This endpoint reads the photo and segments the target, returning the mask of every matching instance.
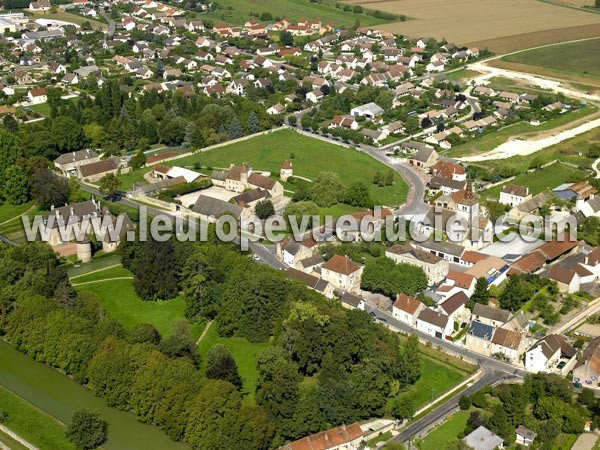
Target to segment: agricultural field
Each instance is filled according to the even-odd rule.
[[[379,26],[378,28],[412,37],[431,36],[440,39],[444,38],[457,44],[472,44],[482,49],[486,48],[499,53],[531,47],[561,40],[597,36],[600,29],[600,15],[533,0],[508,0],[501,2],[493,0],[463,0],[452,2],[437,0],[353,0],[349,3],[397,14],[403,14],[413,19],[403,23],[393,23]],[[540,32],[545,32],[540,36],[535,36]],[[525,35],[522,30],[528,30]]]
[[[319,19],[326,23],[331,23],[335,26],[353,26],[358,18],[361,26],[369,26],[387,23],[391,21],[373,17],[365,13],[356,14],[351,11],[344,11],[342,3],[331,0],[324,0],[316,2],[305,0],[281,0],[265,2],[264,0],[223,0],[218,2],[219,9],[202,16],[234,24],[242,24],[253,15],[259,15],[265,12],[270,12],[273,18],[286,17],[293,21],[304,19],[312,20]],[[380,9],[384,8],[375,7],[371,8],[367,5],[364,9]],[[340,8],[336,8],[336,4],[340,4]]]
[[[252,343],[245,339],[237,337],[225,338],[218,336],[217,327],[215,323],[211,323],[207,332],[198,344],[198,352],[201,357],[201,361],[205,364],[207,351],[213,346],[217,344],[221,344],[228,348],[237,363],[239,373],[242,380],[242,390],[245,395],[245,400],[251,404],[254,400],[254,396],[258,378],[257,362],[256,353],[270,345],[267,343]]]
[[[438,427],[432,430],[421,442],[419,448],[422,450],[438,450],[446,447],[447,444],[454,439],[456,439],[459,434],[463,432],[466,426],[469,415],[469,411],[458,411]]]
[[[194,155],[166,163],[170,165],[176,165],[192,168],[199,163],[202,171],[210,172],[210,168],[228,168],[231,163],[238,164],[246,162],[257,171],[269,171],[277,177],[282,163],[287,158],[293,163],[294,174],[312,179],[316,178],[321,172],[328,171],[337,173],[342,183],[348,185],[356,181],[362,181],[370,189],[371,197],[376,204],[391,206],[397,206],[405,200],[408,188],[399,175],[395,173],[393,186],[377,187],[371,183],[376,172],[389,170],[386,166],[363,153],[299,134],[291,130],[282,130]]]
[[[544,76],[556,77],[591,84],[597,84],[600,88],[600,38],[576,42],[568,43],[529,50],[505,56],[498,61],[494,61],[492,65],[498,67],[530,72]]]
[[[143,301],[137,295],[133,287],[131,279],[114,279],[128,276],[132,277],[132,274],[121,267],[113,267],[97,272],[72,278],[70,278],[76,290],[80,292],[91,292],[96,294],[98,301],[108,313],[126,327],[131,327],[138,323],[148,323],[153,325],[163,337],[169,336],[172,330],[173,321],[184,318],[185,302],[181,297],[166,301]],[[201,324],[196,324],[191,327],[195,340],[199,337],[203,328]]]

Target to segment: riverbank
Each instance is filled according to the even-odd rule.
[[[158,428],[138,422],[134,415],[108,407],[105,402],[77,383],[57,371],[34,360],[18,351],[4,341],[0,341],[0,384],[60,422],[67,423],[75,409],[83,407],[91,408],[98,411],[109,424],[109,440],[102,447],[106,450],[190,450],[185,444],[173,442]]]

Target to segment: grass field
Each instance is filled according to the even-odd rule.
[[[411,396],[417,409],[425,405],[434,399],[459,383],[466,377],[468,373],[430,356],[422,354],[422,364],[421,376],[417,382],[399,395],[402,396]]]
[[[600,81],[600,39],[594,39],[579,42],[569,43],[525,51],[503,57],[502,62],[515,63],[530,66],[535,73],[559,77],[566,75],[574,75],[596,81]]]
[[[66,439],[63,426],[59,423],[50,417],[4,388],[0,386],[0,407],[9,416],[9,420],[5,425],[12,431],[30,443],[41,449],[48,450],[71,450],[75,447]]]
[[[537,126],[524,122],[519,122],[509,126],[484,134],[465,143],[455,146],[448,151],[443,155],[455,158],[490,151],[514,137],[533,137],[538,133],[549,130],[553,130],[586,118],[591,115],[598,112],[598,108],[592,104],[588,104],[578,110],[560,115]]]
[[[469,413],[468,411],[458,411],[442,424],[430,432],[422,441],[420,447],[419,445],[420,450],[439,450],[445,448],[448,443],[454,439],[465,429]]]
[[[600,24],[600,15],[549,4],[534,0],[507,0],[500,2],[493,0],[462,0],[451,2],[436,0],[352,0],[350,3],[398,14],[403,14],[414,19],[403,23],[384,24],[378,28],[417,38],[421,36],[430,36],[440,39],[445,38],[449,41],[462,45],[468,43],[488,41],[488,45],[477,46],[481,49],[488,48],[497,52],[503,45],[503,38],[522,35],[525,30],[533,35],[548,30],[554,38],[549,42],[556,42],[562,39],[561,29],[567,27],[578,28],[582,26]],[[522,36],[520,40],[511,40],[512,50],[534,46],[536,37]],[[586,30],[579,30],[579,35],[573,30],[576,37],[584,37]]]
[[[160,332],[161,336],[166,337],[170,335],[172,325],[175,320],[184,318],[185,304],[184,300],[180,297],[167,301],[142,301],[135,292],[131,280],[110,280],[75,286],[76,291],[86,291],[96,293],[99,302],[111,316],[128,328],[138,323],[150,323]],[[199,337],[202,330],[202,324],[196,324],[191,327],[195,340]],[[76,284],[79,280],[91,277],[96,280],[101,279],[98,275],[106,271],[96,273],[73,280]],[[116,269],[107,269],[106,274],[110,276]]]
[[[167,163],[173,165],[192,167],[197,162],[201,163],[203,169],[210,167],[228,167],[232,163],[239,164],[246,161],[256,170],[271,171],[274,176],[278,176],[282,162],[293,155],[294,174],[313,179],[321,172],[328,171],[337,173],[344,184],[348,185],[356,181],[361,181],[369,187],[373,201],[380,205],[392,206],[400,204],[405,200],[408,188],[399,175],[395,174],[394,186],[378,187],[372,184],[374,174],[378,171],[388,171],[387,167],[364,153],[305,136],[290,130],[282,130],[194,155]]]
[[[107,28],[106,24],[91,18],[84,17],[64,11],[57,11],[56,13],[37,11],[29,11],[37,18],[41,18],[51,20],[57,20],[61,21],[68,22],[81,26],[84,22],[88,21],[94,30],[100,29],[103,30]]]
[[[580,178],[586,172],[563,164],[556,163],[535,172],[524,174],[518,176],[507,184],[514,184],[529,187],[531,194],[535,195],[548,188],[551,189],[563,183],[568,182],[575,176]],[[500,185],[480,193],[484,197],[488,197],[499,198],[500,191],[503,189],[503,185]]]
[[[20,205],[13,205],[6,203],[0,205],[0,224],[15,218],[26,212],[34,204],[31,202]]]
[[[327,0],[316,2],[310,2],[306,0],[273,0],[269,1],[259,0],[222,0],[218,2],[219,9],[202,16],[212,18],[216,20],[234,24],[241,24],[249,18],[251,14],[270,12],[274,18],[285,17],[294,21],[301,19],[313,20],[318,19],[326,23],[330,23],[335,26],[353,26],[357,18],[362,26],[368,26],[391,22],[381,19],[375,18],[366,14],[355,14],[350,11],[344,11],[335,7],[336,3],[341,3],[333,0]],[[365,6],[370,9],[384,9],[378,7],[372,8]]]
[[[22,222],[21,215],[27,215],[32,222],[33,216],[42,212],[40,208],[31,208],[32,204],[27,204],[29,205],[25,208],[23,204],[17,207],[6,205],[0,206],[1,215],[7,217],[3,224],[0,224],[0,234],[2,234],[15,243],[21,243],[26,241],[25,234]]]
[[[243,383],[243,389],[246,401],[253,403],[258,377],[256,353],[270,345],[267,343],[252,343],[243,338],[223,338],[218,335],[216,323],[212,323],[208,331],[198,345],[198,350],[204,365],[206,354],[210,348],[216,344],[222,344],[228,348],[236,361],[239,373]]]
[[[108,267],[97,271],[92,273],[71,277],[70,281],[75,284],[88,283],[111,278],[128,277],[133,277],[133,275],[130,271],[119,265],[115,267]]]

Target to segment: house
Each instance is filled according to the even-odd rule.
[[[468,321],[471,315],[470,310],[466,307],[469,297],[463,292],[457,292],[439,304],[439,310],[449,316],[452,321],[454,322],[453,327],[459,326]]]
[[[250,190],[233,197],[230,201],[236,204],[245,208],[250,208],[254,213],[256,204],[261,201],[271,199],[271,196],[268,191],[261,188],[257,188]]]
[[[62,154],[54,160],[55,167],[61,171],[64,175],[69,176],[75,175],[77,166],[99,161],[99,155],[94,150],[88,149]]]
[[[465,348],[487,356],[492,355],[492,339],[494,335],[495,327],[488,324],[480,322],[474,319],[471,323],[466,335]]]
[[[373,120],[377,116],[383,114],[384,110],[375,103],[371,102],[366,104],[352,108],[350,114],[355,117],[364,117]]]
[[[537,372],[549,372],[553,370],[561,358],[571,361],[577,354],[577,350],[567,343],[563,336],[554,334],[550,334],[539,341],[530,349],[526,352],[525,363],[526,369]]]
[[[476,320],[482,323],[487,324],[493,327],[499,327],[509,321],[510,317],[510,312],[506,310],[499,309],[492,306],[475,303],[472,314],[473,320]]]
[[[357,450],[362,448],[362,444],[364,432],[358,424],[344,425],[315,434],[303,438],[280,447],[279,450]]]
[[[464,167],[460,164],[456,162],[449,160],[443,159],[439,159],[436,163],[431,169],[432,176],[443,178],[450,179],[454,181],[462,182],[466,182],[466,171]]]
[[[354,309],[364,310],[365,306],[364,299],[358,296],[348,292],[345,292],[340,298],[341,304],[344,308],[353,310]]]
[[[318,292],[328,298],[333,298],[334,290],[333,286],[326,281],[315,276],[294,268],[286,268],[286,274],[289,278],[293,279],[302,283],[309,288]]]
[[[485,427],[484,426],[480,426],[463,439],[463,442],[470,448],[474,450],[492,450],[500,448],[503,448],[504,444],[503,439],[498,436]]]
[[[91,182],[97,181],[105,175],[109,174],[117,174],[121,167],[120,158],[113,156],[106,159],[84,164],[76,165],[77,175],[78,178]]]
[[[548,190],[542,192],[523,202],[515,207],[511,208],[508,215],[518,221],[522,219],[526,216],[530,214],[534,215],[539,212],[540,208],[546,205],[547,202],[551,200],[554,196],[552,192]]]
[[[560,292],[574,293],[579,291],[581,282],[579,273],[575,270],[569,269],[556,265],[554,265],[547,271],[546,276],[548,279],[556,281]]]
[[[276,104],[270,107],[266,110],[267,114],[271,115],[275,115],[283,113],[285,109],[285,107],[279,103],[276,103]]]
[[[307,238],[301,241],[297,241],[293,239],[285,239],[277,243],[277,255],[284,263],[291,267],[301,268],[300,262],[314,255],[312,249],[316,246],[316,242],[311,238]]]
[[[417,317],[416,326],[418,330],[429,335],[434,336],[441,339],[445,339],[446,337],[451,335],[453,328],[453,321],[450,320],[448,316],[440,312],[437,312],[428,308],[424,308]]]
[[[29,102],[33,104],[36,104],[45,103],[47,100],[46,90],[43,88],[33,88],[28,91],[27,97]]]
[[[315,89],[312,91],[307,93],[306,95],[306,99],[313,103],[318,103],[324,96],[323,92],[319,89]]]
[[[519,425],[515,430],[516,438],[515,442],[520,445],[528,447],[533,443],[537,435],[537,433],[531,430],[523,425]]]
[[[397,244],[387,249],[385,253],[387,257],[393,260],[396,264],[400,263],[404,263],[416,266],[422,268],[427,276],[429,286],[437,284],[443,281],[448,273],[449,269],[449,262],[446,260],[427,251],[414,247],[409,244]]]
[[[367,129],[369,128],[363,128],[359,133],[363,136],[372,140],[374,144],[380,144],[378,143],[383,140],[389,136],[385,132],[377,130]]]
[[[585,349],[575,365],[573,369],[573,382],[577,382],[588,386],[597,387],[600,380],[600,337],[595,337]]]
[[[334,255],[331,259],[322,265],[321,270],[321,274],[322,278],[328,281],[337,289],[344,291],[349,291],[351,292],[360,290],[360,283],[364,267],[355,263],[348,256]]]
[[[444,195],[449,195],[455,192],[465,189],[466,185],[466,181],[457,181],[450,178],[444,178],[437,176],[432,176],[427,186],[434,191],[440,191]]]
[[[430,146],[419,148],[414,155],[409,156],[408,161],[409,165],[417,167],[428,168],[434,165],[438,158],[437,152]]]
[[[395,319],[415,328],[417,319],[420,313],[425,307],[425,305],[414,298],[401,293],[400,292],[392,306],[392,314]]]
[[[521,333],[505,328],[497,328],[492,339],[491,355],[500,355],[509,361],[512,362],[518,361],[524,350],[525,339],[523,337]]]
[[[47,11],[51,9],[51,4],[50,0],[37,0],[39,1],[32,2],[29,4],[29,8],[28,9],[32,11]]]
[[[353,116],[349,115],[335,115],[330,123],[329,128],[339,128],[337,127],[345,128],[353,130],[357,130],[360,126]]]
[[[78,79],[77,74],[73,73],[68,73],[64,75],[61,81],[62,83],[72,85],[78,84]]]
[[[517,185],[507,185],[501,191],[499,199],[499,203],[513,207],[521,204],[526,200],[531,198],[531,194],[528,188],[523,186]]]

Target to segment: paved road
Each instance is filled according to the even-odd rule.
[[[100,14],[108,23],[108,27],[106,33],[107,38],[111,40],[114,35],[115,31],[115,21],[101,9],[100,10]]]

